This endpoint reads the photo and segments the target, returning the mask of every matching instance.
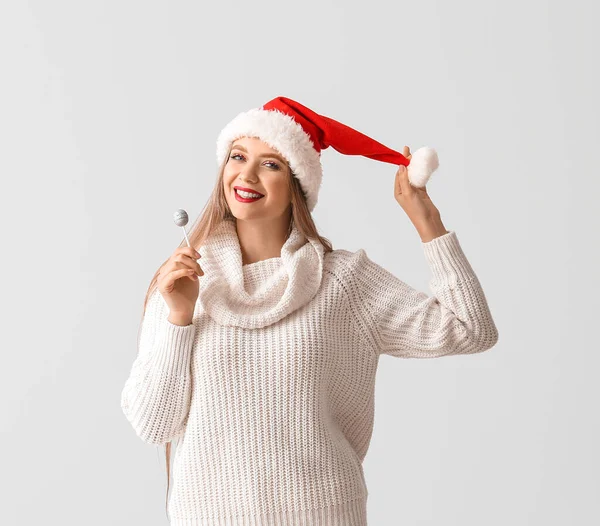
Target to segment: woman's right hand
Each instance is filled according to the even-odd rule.
[[[157,279],[158,283],[158,288],[170,309],[169,319],[191,323],[196,303],[199,293],[199,285],[198,276],[205,275],[197,261],[200,256],[192,247],[178,247],[164,265],[160,268]]]

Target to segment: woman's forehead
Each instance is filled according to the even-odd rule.
[[[272,147],[267,143],[257,137],[253,137],[243,136],[233,141],[232,146],[236,146],[237,145],[256,148],[258,149],[260,147],[261,150],[272,151],[272,152],[281,153],[276,149]]]
[[[260,139],[261,138],[243,136],[237,139],[232,142],[232,148],[237,147],[246,151],[250,150],[256,151],[258,155],[264,155],[273,154],[279,157],[287,163],[288,162],[283,154],[278,150]]]

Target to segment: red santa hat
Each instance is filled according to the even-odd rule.
[[[291,169],[306,194],[308,208],[312,212],[316,206],[323,173],[321,162],[321,151],[331,146],[340,153],[348,155],[361,155],[375,160],[408,167],[408,179],[414,187],[424,187],[432,174],[439,166],[438,156],[434,149],[427,147],[418,148],[409,159],[399,152],[389,148],[352,128],[328,117],[318,114],[292,99],[280,96],[273,99],[262,106],[240,113],[227,124],[220,133],[217,140],[217,161],[220,165],[228,155],[233,142],[240,137],[254,137],[260,139],[279,152],[287,159]]]

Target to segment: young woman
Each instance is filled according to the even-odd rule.
[[[374,382],[380,354],[409,358],[426,358],[482,352],[495,346],[499,336],[480,284],[453,231],[447,231],[424,186],[417,186],[438,166],[430,150],[396,152],[338,122],[315,113],[293,100],[279,96],[265,105],[238,115],[221,133],[217,142],[218,180],[206,209],[189,234],[192,249],[183,242],[155,274],[146,296],[137,355],[121,396],[122,409],[139,437],[148,443],[166,445],[168,476],[171,440],[177,443],[173,464],[174,489],[167,491],[169,517],[173,526],[250,525],[281,525],[366,526],[367,491],[362,466],[372,434],[374,409]],[[320,236],[311,217],[321,181],[320,151],[330,145],[344,154],[357,154],[399,165],[393,195],[419,233],[424,254],[432,273],[432,297],[414,289],[369,258],[365,250],[333,249],[328,240]]]

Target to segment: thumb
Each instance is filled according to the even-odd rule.
[[[407,194],[411,191],[410,186],[408,179],[408,174],[406,166],[400,165],[396,174],[396,194]]]

